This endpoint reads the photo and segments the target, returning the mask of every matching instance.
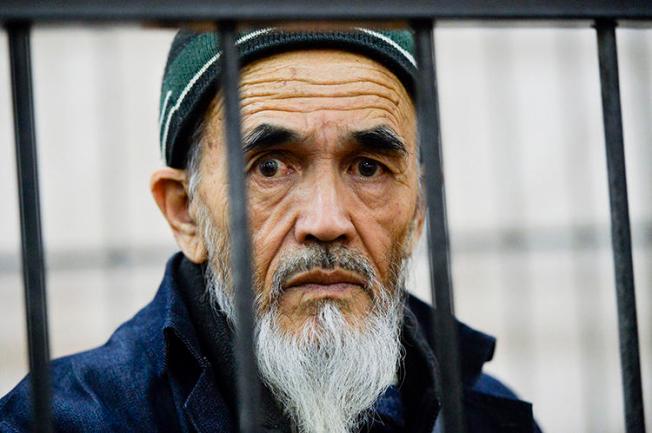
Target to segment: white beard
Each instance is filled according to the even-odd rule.
[[[403,314],[403,297],[402,284],[405,264],[403,259],[391,288],[381,286],[372,268],[365,259],[351,252],[344,251],[336,255],[336,265],[363,273],[377,294],[373,301],[373,306],[367,316],[354,325],[348,322],[335,301],[321,301],[316,317],[308,321],[299,333],[284,332],[279,323],[278,300],[282,293],[282,273],[276,274],[271,292],[272,301],[269,310],[257,313],[255,349],[261,376],[293,423],[299,433],[352,433],[368,418],[373,416],[372,406],[379,396],[395,381],[402,354],[400,331]],[[233,292],[225,263],[229,240],[218,236],[203,206],[198,206],[199,220],[209,252],[207,283],[209,294],[215,308],[221,309],[232,323],[236,321]],[[284,262],[287,269],[310,268],[318,259],[307,248]]]
[[[258,323],[256,346],[259,369],[268,386],[274,391],[300,432],[305,433],[347,433],[357,430],[358,426],[373,414],[370,409],[380,394],[394,382],[401,355],[401,346],[399,340],[400,308],[396,308],[384,315],[375,314],[365,319],[364,329],[357,329],[351,326],[335,303],[326,301],[320,307],[317,317],[305,325],[300,335],[288,335],[279,328],[277,311],[272,310],[264,314]]]

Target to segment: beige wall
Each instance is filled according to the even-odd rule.
[[[535,402],[535,414],[548,432],[619,432],[623,430],[614,297],[608,226],[608,208],[595,39],[591,30],[443,28],[436,31],[456,307],[462,320],[500,338],[496,358],[488,369],[515,387],[524,398]],[[158,89],[171,32],[127,27],[38,27],[33,36],[33,54],[44,228],[48,268],[48,295],[53,356],[60,356],[102,344],[117,325],[131,316],[154,295],[166,259],[176,248],[148,193],[148,173],[160,164],[157,147]],[[652,424],[650,406],[652,381],[652,211],[650,188],[652,177],[652,31],[619,30],[622,90],[643,365],[648,424]],[[0,395],[5,393],[27,372],[11,112],[6,34],[0,34]],[[428,299],[429,287],[424,244],[417,253],[409,287],[420,296]]]

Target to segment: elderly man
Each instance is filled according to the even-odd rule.
[[[241,88],[245,165],[253,256],[256,321],[256,359],[264,386],[262,432],[344,433],[353,432],[396,432],[425,433],[439,430],[439,403],[434,374],[436,361],[428,343],[429,307],[404,292],[405,265],[424,226],[424,212],[412,90],[415,70],[412,36],[408,31],[284,32],[274,29],[261,29],[242,34],[237,41],[243,66]],[[104,347],[53,361],[54,420],[57,431],[235,432],[237,428],[233,350],[234,290],[230,276],[227,177],[223,106],[215,85],[221,64],[212,33],[180,32],[172,44],[163,80],[161,100],[161,144],[166,166],[153,173],[150,189],[170,227],[182,252],[171,258],[154,301],[116,331]],[[493,357],[494,339],[459,324],[467,428],[471,432],[536,432],[530,405],[520,401],[502,384],[482,373],[482,365]],[[30,418],[29,387],[25,380],[0,401],[0,432],[28,431]]]

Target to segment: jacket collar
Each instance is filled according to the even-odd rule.
[[[163,326],[161,331],[164,337],[164,355],[163,374],[168,374],[176,404],[183,409],[196,431],[226,433],[234,431],[229,407],[216,387],[216,381],[208,359],[202,350],[198,334],[191,318],[188,299],[188,286],[196,284],[204,286],[201,270],[193,273],[184,272],[184,268],[195,267],[180,253],[176,253],[167,263],[165,274],[157,296],[165,303]]]
[[[495,338],[470,327],[461,322],[457,322],[458,334],[458,340],[460,347],[460,357],[462,381],[466,384],[473,382],[482,371],[483,365],[492,360],[494,354],[496,342]],[[432,307],[415,297],[410,295],[407,302],[408,309],[412,314],[406,315],[406,323],[417,322],[408,328],[412,330],[413,338],[419,341],[421,350],[427,352],[432,352],[431,345],[433,337]]]
[[[186,261],[182,253],[177,253],[168,260],[164,277],[157,295],[165,305],[165,314],[162,328],[165,344],[164,368],[169,367],[171,357],[179,347],[174,343],[180,343],[182,348],[186,350],[198,367],[203,369],[208,366],[208,362],[201,352],[198,337],[190,318],[189,310],[182,295],[183,291],[178,270],[182,263]]]
[[[183,257],[182,253],[177,253],[168,262],[164,279],[160,290],[164,293],[167,306],[163,329],[165,337],[165,360],[172,380],[183,377],[180,382],[187,382],[179,398],[183,399],[183,407],[198,432],[234,432],[237,418],[235,378],[237,373],[235,368],[233,338],[234,331],[224,315],[215,313],[209,303],[205,293],[204,267],[192,263]],[[289,424],[267,389],[263,389],[261,401],[263,432],[284,432]],[[175,370],[171,361],[181,357],[188,361]]]
[[[461,322],[457,322],[463,390],[463,401],[468,432],[486,432],[493,431],[523,433],[539,432],[533,420],[531,404],[517,399],[515,396],[509,397],[503,392],[498,393],[478,384],[487,378],[482,372],[482,366],[493,358],[496,343],[495,338],[469,327]],[[414,372],[407,363],[421,362],[420,366],[411,366],[421,372],[422,392],[436,397],[434,382],[434,373],[439,368],[431,347],[433,329],[431,307],[414,297],[409,297],[406,311],[404,331],[404,343],[406,347],[406,361],[407,379]],[[441,417],[436,417],[437,424],[433,425],[435,420],[431,418],[421,420],[421,425],[405,431],[441,433]],[[409,389],[403,400],[412,398],[417,389]],[[410,355],[411,345],[419,347]],[[420,403],[422,407],[428,408],[428,401]],[[438,404],[432,408],[435,412],[440,408]]]

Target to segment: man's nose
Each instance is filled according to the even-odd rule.
[[[350,242],[354,235],[355,229],[346,205],[344,186],[339,183],[336,175],[330,175],[322,174],[313,180],[304,190],[305,198],[302,202],[295,228],[295,235],[297,242],[304,243],[312,241],[327,242],[332,242],[336,241],[344,243]]]

